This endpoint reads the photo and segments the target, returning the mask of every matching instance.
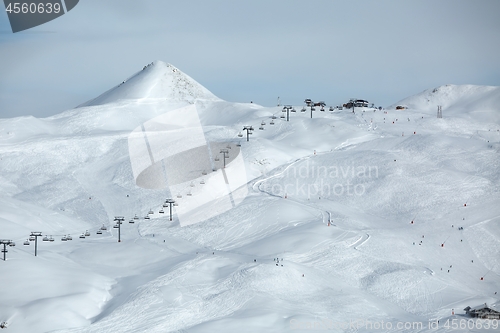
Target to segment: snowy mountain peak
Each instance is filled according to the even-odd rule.
[[[175,101],[182,101],[193,102],[198,99],[205,100],[221,100],[192,78],[171,64],[157,60],[145,66],[138,72],[118,85],[102,94],[96,98],[80,105],[78,107],[99,105],[117,102],[121,100],[160,99],[165,99]]]
[[[411,110],[417,110],[434,114],[438,105],[442,107],[445,113],[449,115],[467,114],[471,117],[478,117],[485,121],[496,122],[500,121],[500,113],[498,112],[500,104],[500,87],[496,86],[462,85],[456,85],[448,84],[434,88],[425,90],[422,92],[404,99],[388,107],[388,109],[394,109],[399,105],[404,106]]]

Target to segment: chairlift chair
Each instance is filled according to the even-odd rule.
[[[45,238],[44,236],[42,240],[46,242],[47,241],[49,241],[49,239],[46,235]]]
[[[191,196],[193,195],[189,192],[188,194],[187,192],[187,196]]]
[[[22,244],[26,245],[30,245],[30,244],[29,240],[27,240]]]
[[[273,120],[270,122],[270,125],[274,125],[275,124]]]
[[[178,206],[178,203],[174,203],[173,206]]]
[[[177,198],[182,198],[182,196],[183,195],[179,194],[178,193]]]
[[[334,111],[334,109],[331,105],[329,108],[329,111]]]
[[[316,110],[313,106],[311,109],[311,111],[315,111]]]
[[[159,212],[159,214],[164,214],[164,210],[162,208]]]
[[[243,134],[240,132],[238,135],[238,137],[243,137]]]
[[[262,127],[263,126],[266,124],[263,120],[261,123]]]
[[[116,229],[120,227],[118,226],[120,225],[116,224],[112,227],[115,228],[116,228]]]
[[[264,127],[261,126],[260,128],[259,126],[259,130],[264,130]]]
[[[149,215],[147,215],[143,218],[146,220],[149,220],[150,219]]]
[[[85,234],[82,233],[79,237],[79,238],[84,239],[85,239]]]
[[[220,161],[219,157],[217,155],[214,160],[216,161]]]
[[[226,147],[227,149],[231,149],[232,148],[230,144],[229,143]]]
[[[104,230],[108,230],[106,229],[108,228],[103,225],[101,228],[101,230],[106,231]]]
[[[162,206],[162,207],[167,208],[169,205],[166,203],[165,202]]]
[[[306,108],[304,106],[301,110],[301,112],[306,112]]]
[[[280,118],[283,119],[286,117],[283,115],[281,115]]]
[[[278,118],[274,115],[270,118],[275,119],[276,119]]]
[[[85,236],[90,236],[90,232],[87,230],[86,229]]]
[[[195,187],[195,185],[192,181],[190,185],[191,187]]]
[[[72,240],[72,239],[71,235],[67,235],[66,238],[68,241]]]
[[[29,239],[29,241],[35,241],[36,237],[35,239],[35,236],[30,236]]]
[[[292,107],[291,112],[296,112],[296,110],[297,109],[293,108]]]
[[[204,171],[203,170],[202,175],[207,175],[207,173],[208,172]]]
[[[204,185],[206,183],[204,182],[206,181],[202,180],[201,179],[200,184]]]
[[[134,217],[134,220],[139,220],[139,218],[136,214]]]
[[[236,145],[237,147],[241,147],[241,143],[237,143]]]
[[[320,108],[321,109],[319,110],[324,112],[325,110],[323,106]]]
[[[154,212],[150,209],[148,213],[148,215],[154,214]]]
[[[65,236],[64,235],[61,239],[61,241],[67,241],[67,237]]]
[[[129,221],[130,224],[132,224],[136,222],[132,219],[130,220]]]
[[[49,239],[50,242],[54,242],[54,239],[51,235]]]
[[[102,231],[101,230],[97,230],[96,234],[100,235],[101,233],[102,235]]]

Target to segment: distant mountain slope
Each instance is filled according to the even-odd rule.
[[[445,85],[432,89],[428,89],[418,94],[405,98],[394,104],[388,107],[388,109],[393,109],[398,105],[406,106],[408,109],[436,113],[438,104],[442,106],[444,116],[448,115],[467,114],[473,117],[478,117],[482,120],[497,122],[500,120],[500,87],[496,86],[456,85]]]
[[[192,102],[197,99],[204,100],[221,100],[207,89],[190,77],[172,65],[161,61],[154,61],[125,81],[97,97],[78,106],[79,107],[101,105],[124,100],[143,99],[147,98],[152,99],[164,99],[174,101],[185,101]]]

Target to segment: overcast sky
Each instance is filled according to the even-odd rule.
[[[254,102],[267,106],[275,105],[279,95],[282,103],[300,105],[304,99],[323,100],[329,105],[335,105],[354,97],[385,106],[426,89],[448,84],[500,85],[500,1],[422,0],[417,1],[373,0],[367,1],[343,0],[263,0],[242,1],[228,0],[171,1],[161,0],[82,0],[75,8],[60,18],[26,31],[12,34],[6,12],[0,13],[0,118],[28,115],[43,117],[62,112],[95,97],[114,86],[155,60],[161,60],[172,64],[199,82],[220,98],[236,102]]]

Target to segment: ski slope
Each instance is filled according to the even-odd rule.
[[[500,226],[499,160],[500,145],[500,87],[446,85],[409,97],[383,110],[367,109],[320,111],[291,112],[289,122],[281,118],[283,108],[222,101],[174,66],[156,60],[116,87],[74,109],[43,119],[28,117],[0,119],[0,238],[13,240],[0,274],[0,321],[8,322],[8,332],[304,332],[325,327],[337,332],[374,332],[368,325],[341,326],[345,323],[386,323],[380,330],[398,332],[397,323],[422,323],[410,332],[454,332],[443,324],[450,319],[465,319],[463,308],[486,303],[500,308]],[[239,144],[246,169],[248,196],[236,207],[203,222],[181,227],[174,211],[173,222],[160,210],[166,198],[175,198],[181,206],[187,199],[165,189],[145,189],[136,185],[129,155],[128,138],[133,130],[152,119],[189,105],[195,105],[207,142]],[[38,256],[34,257],[34,244],[22,245],[33,230],[55,238],[55,242],[38,241]],[[248,124],[256,128],[249,141],[238,135]],[[113,217],[124,216],[119,243]],[[437,105],[443,105],[443,119],[436,119]],[[440,319],[439,329],[429,328],[429,322]],[[407,105],[407,110],[395,110],[396,105]],[[107,227],[101,236],[95,233],[103,226]],[[194,190],[203,191],[203,185],[196,183]],[[79,238],[87,229],[92,236]],[[69,233],[74,240],[61,241]],[[490,331],[471,328],[470,332]]]

